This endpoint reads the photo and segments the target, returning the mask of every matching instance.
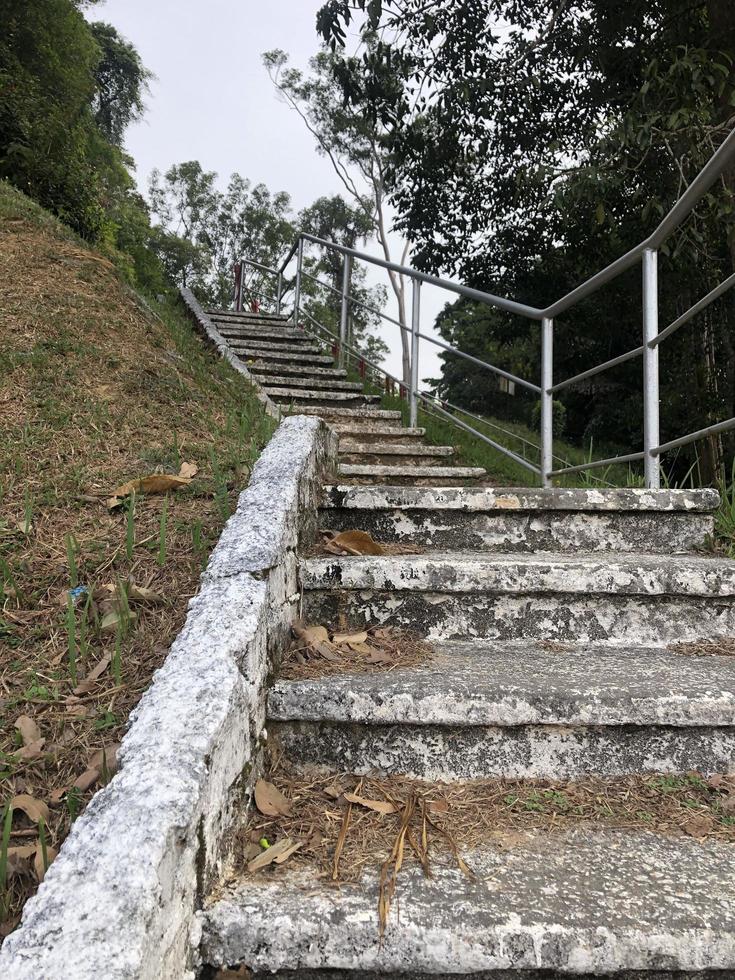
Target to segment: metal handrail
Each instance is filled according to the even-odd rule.
[[[734,129],[654,230],[646,239],[547,307],[538,308],[445,279],[300,231],[281,265],[274,269],[246,259],[236,265],[236,309],[242,300],[242,268],[244,262],[277,277],[277,310],[280,314],[284,271],[297,255],[293,315],[296,324],[301,311],[301,276],[310,278],[341,295],[340,333],[337,341],[341,359],[346,349],[349,304],[360,304],[349,292],[351,263],[357,260],[409,278],[413,285],[413,302],[410,328],[398,322],[401,330],[411,333],[411,378],[408,384],[411,425],[415,425],[419,401],[427,400],[418,390],[419,340],[426,341],[541,395],[540,469],[469,427],[475,435],[541,476],[542,486],[550,486],[553,477],[608,465],[643,459],[646,487],[659,488],[661,454],[710,435],[735,428],[735,419],[717,423],[666,443],[660,443],[658,348],[663,341],[735,285],[734,273],[668,326],[659,332],[658,289],[658,251],[735,159],[735,133]],[[640,355],[643,360],[643,451],[553,470],[553,399],[554,393]],[[424,283],[541,324],[540,385],[525,380],[420,331],[420,290]],[[553,376],[554,319],[640,262],[643,274],[643,345],[555,384]],[[309,243],[344,256],[342,291],[311,276],[303,267],[304,245]],[[445,412],[458,427],[467,428],[466,424]],[[397,322],[375,310],[391,322]]]

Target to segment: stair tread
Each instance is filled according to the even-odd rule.
[[[650,971],[662,963],[665,970],[735,969],[735,846],[629,830],[575,830],[566,833],[530,832],[504,847],[486,846],[462,854],[476,877],[465,876],[450,855],[432,852],[432,877],[427,879],[415,861],[405,862],[385,934],[381,939],[378,927],[379,868],[367,867],[360,881],[342,883],[338,889],[318,878],[313,868],[283,868],[273,875],[259,874],[229,887],[221,898],[203,913],[203,950],[206,961],[216,966],[243,963],[257,971],[339,969],[373,972],[377,976],[449,973],[472,974],[495,970],[539,970],[614,975],[633,970]]]
[[[264,351],[248,347],[233,347],[234,353],[242,360],[253,360],[293,362],[294,364],[309,365],[316,364],[331,365],[335,362],[331,356],[305,352],[300,353],[285,351],[281,352],[273,350]]]
[[[251,338],[239,338],[230,336],[226,338],[229,344],[237,354],[241,348],[260,351],[265,354],[276,353],[291,353],[295,354],[308,353],[317,353],[323,348],[309,340],[285,342],[275,345],[266,341],[255,340]]]
[[[735,560],[687,554],[673,556],[630,552],[617,554],[544,553],[499,553],[454,551],[399,555],[312,558],[300,560],[301,584],[310,589],[331,588],[338,584],[342,589],[362,589],[500,593],[531,593],[644,595],[648,596],[673,595],[728,597],[735,595]]]
[[[259,379],[259,383],[264,387],[286,388],[293,387],[308,390],[313,387],[314,391],[327,390],[332,384],[335,390],[363,392],[363,385],[358,382],[352,382],[330,377],[321,379],[299,376],[289,377],[272,376]]]
[[[448,457],[454,455],[454,449],[450,446],[438,446],[429,444],[407,445],[402,445],[394,443],[368,442],[362,442],[352,439],[340,439],[339,448],[341,453],[362,453],[376,455],[427,456],[431,457],[444,456]]]
[[[396,427],[345,422],[331,424],[331,426],[341,437],[366,436],[376,437],[385,436],[396,438],[412,438],[416,439],[423,438],[427,432],[424,428]]]
[[[352,419],[401,420],[401,414],[399,411],[391,410],[363,408],[343,408],[331,407],[323,408],[306,406],[301,410],[286,414],[328,415],[327,416],[345,419]]]
[[[266,383],[270,375],[280,372],[287,374],[292,374],[299,378],[307,379],[313,377],[319,379],[342,379],[347,377],[347,370],[331,367],[319,367],[311,364],[305,365],[299,361],[293,363],[285,362],[271,362],[264,360],[250,366],[250,372],[262,383]]]
[[[366,404],[379,403],[379,396],[365,394],[361,391],[354,392],[350,391],[329,390],[315,391],[307,389],[280,387],[268,384],[263,384],[264,390],[271,396],[291,398],[295,400],[330,401],[361,401]]]
[[[357,509],[416,509],[482,511],[488,510],[519,511],[606,511],[707,512],[716,510],[719,504],[719,493],[715,490],[643,490],[627,488],[604,490],[566,489],[534,489],[505,487],[433,488],[394,486],[378,484],[374,486],[337,485],[325,487],[325,500],[322,506],[353,507]]]
[[[674,652],[664,647],[646,647],[624,644],[546,644],[535,641],[496,642],[479,640],[470,642],[435,642],[433,659],[425,666],[392,670],[387,673],[344,673],[316,679],[278,680],[268,696],[268,718],[278,721],[318,721],[364,724],[402,724],[456,726],[595,725],[735,726],[735,674],[732,657],[716,655],[701,657]]]
[[[339,475],[346,476],[352,476],[413,477],[417,479],[442,479],[449,478],[454,479],[481,478],[486,475],[485,469],[472,467],[459,467],[423,466],[414,464],[393,466],[377,464],[340,464],[338,468]]]

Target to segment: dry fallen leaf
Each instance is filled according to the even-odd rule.
[[[41,818],[47,823],[49,818],[49,811],[47,805],[43,802],[27,794],[21,794],[10,799],[10,808],[13,810],[20,810],[26,814],[33,822],[38,823]]]
[[[192,479],[198,472],[198,467],[193,462],[183,462],[181,465],[178,476],[181,478]]]
[[[35,848],[34,867],[34,871],[39,883],[43,881],[47,868],[57,856],[57,851],[53,848],[47,845],[46,850],[46,862],[44,862],[43,850],[40,844]]]
[[[109,653],[103,656],[85,678],[74,690],[75,696],[89,692],[95,685],[99,679],[109,666],[111,661],[111,654]]]
[[[332,642],[339,645],[344,644],[356,644],[365,643],[368,637],[368,633],[364,630],[359,632],[336,634],[333,635]]]
[[[382,814],[390,814],[396,812],[396,807],[391,803],[387,801],[375,800],[364,798],[354,793],[344,792],[344,799],[351,803],[359,805]]]
[[[291,804],[272,783],[261,779],[257,781],[255,788],[255,801],[258,809],[263,815],[275,817],[288,815],[291,810]]]
[[[140,493],[161,494],[190,484],[196,470],[194,466],[194,472],[190,475],[154,474],[129,481],[115,489],[107,502],[108,509],[113,509],[121,505],[124,499],[134,493]],[[181,470],[185,467],[192,467],[194,464],[183,464]]]
[[[292,629],[297,638],[313,652],[318,654],[326,660],[332,662],[341,662],[342,658],[338,655],[329,639],[329,635],[326,629],[321,625],[305,627],[300,623],[294,623]]]
[[[7,875],[12,878],[15,875],[26,873],[29,871],[29,862],[36,850],[36,845],[32,844],[16,847],[10,847],[7,851]]]
[[[34,720],[26,715],[21,715],[15,721],[14,726],[20,733],[24,744],[26,746],[38,741],[42,738],[40,730]]]
[[[263,851],[247,865],[248,872],[256,872],[273,863],[281,863],[296,850],[301,846],[301,842],[297,842],[296,846],[291,838],[286,837],[276,843]]]
[[[131,625],[137,621],[137,614],[133,612],[124,612],[121,610],[112,610],[104,615],[100,624],[100,630],[103,632],[112,633],[117,631],[120,623],[124,620]]]
[[[431,813],[443,814],[449,812],[449,803],[443,799],[438,799],[440,800],[431,801],[427,804],[427,808]]]
[[[127,599],[131,601],[147,604],[160,604],[164,602],[164,597],[153,590],[146,587],[138,586],[131,579],[127,585]]]
[[[376,542],[372,538],[368,532],[357,530],[350,530],[341,532],[334,536],[329,543],[331,546],[336,547],[351,554],[358,555],[380,555],[384,554],[384,549]]]
[[[109,778],[116,773],[118,764],[117,755],[120,745],[117,743],[113,743],[94,752],[89,761],[89,768],[97,770],[104,777],[105,775]]]
[[[693,837],[698,838],[704,837],[711,832],[714,826],[714,821],[708,814],[694,814],[683,824],[681,829],[686,833]]]
[[[80,775],[74,782],[73,786],[81,792],[85,792],[97,782],[100,774],[98,770],[94,768],[90,768]]]

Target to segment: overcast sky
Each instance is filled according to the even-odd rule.
[[[150,171],[197,158],[205,169],[217,171],[224,180],[235,170],[254,183],[264,182],[271,191],[288,191],[296,211],[319,197],[343,191],[328,161],[315,152],[313,140],[296,114],[278,99],[261,61],[262,52],[279,47],[289,53],[295,66],[306,68],[310,56],[319,48],[314,19],[320,0],[154,0],[106,0],[90,9],[89,17],[109,21],[137,47],[147,67],[158,77],[152,84],[144,120],[130,128],[125,144],[137,163],[139,184],[145,191]],[[422,329],[433,334],[433,319],[446,300],[439,291],[424,287],[422,303]],[[425,342],[420,361],[420,377],[427,378],[440,373],[435,349]],[[384,363],[394,373],[400,372],[396,328],[387,323],[382,334],[394,353]],[[383,274],[377,271],[370,279],[384,282]],[[373,244],[366,250],[379,254]],[[385,312],[395,313],[390,304]]]

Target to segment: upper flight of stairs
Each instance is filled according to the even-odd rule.
[[[446,485],[441,447],[426,447],[421,430],[403,429],[397,413],[333,402],[292,408],[327,418],[340,434],[340,481],[324,488],[319,526],[369,531],[376,541],[402,545],[401,553],[367,557],[311,556],[299,559],[304,622],[350,627],[393,625],[428,639],[434,652],[428,664],[378,673],[340,673],[300,680],[276,679],[268,698],[268,745],[297,772],[401,777],[453,783],[481,779],[568,780],[701,773],[704,777],[735,773],[735,660],[724,648],[699,656],[685,643],[735,635],[735,562],[703,550],[713,532],[718,496],[713,490],[545,490]],[[533,831],[504,842],[484,841],[463,855],[477,876],[469,881],[449,855],[432,854],[430,879],[407,858],[384,937],[379,936],[377,913],[380,854],[358,882],[335,885],[311,871],[287,866],[229,882],[202,910],[202,954],[205,965],[251,969],[253,978],[354,980],[470,977],[485,980],[615,977],[619,980],[735,980],[735,845],[690,836],[584,826],[573,830]],[[248,366],[263,382],[295,376],[256,360]],[[219,323],[248,341],[257,325]],[[341,380],[345,375],[324,365],[312,377]],[[371,466],[371,486],[352,470]]]
[[[462,485],[485,478],[484,468],[454,466],[454,449],[449,446],[435,446],[424,443],[424,429],[405,429],[399,412],[379,409],[380,395],[365,394],[362,383],[348,380],[346,370],[335,367],[333,356],[300,329],[296,329],[283,317],[210,311],[209,315],[234,352],[247,364],[248,369],[272,400],[282,406],[286,414],[317,414],[335,428],[340,438],[338,475],[353,483],[396,482],[427,486],[438,481],[450,485]]]

